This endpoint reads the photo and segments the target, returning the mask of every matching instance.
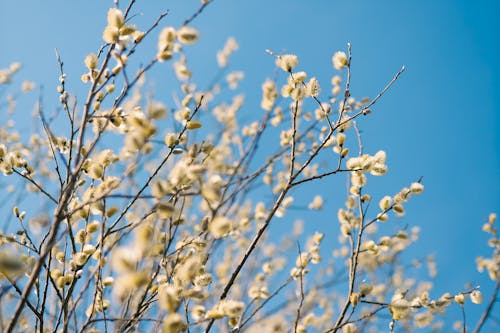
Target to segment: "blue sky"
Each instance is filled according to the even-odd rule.
[[[326,1],[278,0],[262,1],[216,0],[203,15],[192,24],[202,32],[200,43],[192,49],[190,63],[197,79],[206,81],[216,71],[215,52],[222,47],[228,36],[235,36],[241,48],[233,57],[232,68],[246,71],[242,89],[247,92],[247,104],[257,106],[260,99],[260,83],[274,72],[274,63],[264,49],[297,54],[300,60],[299,68],[317,77],[327,87],[332,74],[331,55],[340,48],[345,50],[347,41],[352,44],[352,94],[357,97],[374,96],[403,64],[407,69],[402,77],[374,108],[374,114],[360,122],[366,151],[373,153],[382,148],[388,152],[389,175],[373,181],[374,194],[393,194],[422,175],[426,189],[424,195],[415,198],[408,206],[404,223],[421,226],[422,238],[414,248],[415,254],[431,253],[435,255],[440,273],[436,283],[436,293],[461,290],[466,281],[481,285],[486,294],[493,283],[475,270],[474,257],[490,254],[481,226],[490,212],[500,212],[500,137],[498,133],[500,96],[500,21],[497,17],[500,7],[498,1],[415,1]],[[112,1],[32,1],[20,2],[0,0],[0,67],[5,67],[13,61],[20,61],[25,67],[19,78],[32,80],[45,86],[47,100],[56,98],[57,68],[53,51],[56,47],[61,54],[68,72],[70,88],[81,89],[79,78],[84,69],[82,61],[85,55],[96,50],[100,44],[106,9],[112,5]],[[138,1],[139,15],[136,22],[140,27],[149,22],[163,9],[171,9],[165,24],[176,26],[199,6],[199,0],[179,1]],[[34,99],[19,103],[30,115]],[[161,82],[162,74],[160,70],[152,79]],[[338,208],[338,202],[331,198],[330,203]],[[155,36],[150,46],[154,50]]]

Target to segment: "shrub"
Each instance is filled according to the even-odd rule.
[[[383,177],[388,170],[385,151],[364,151],[358,122],[368,121],[374,107],[404,71],[404,67],[371,99],[351,96],[351,47],[332,53],[331,84],[324,84],[301,69],[298,55],[267,51],[278,72],[262,84],[261,108],[247,118],[243,95],[236,93],[244,72],[229,70],[232,53],[238,49],[238,43],[231,37],[217,55],[219,71],[211,85],[204,89],[194,83],[186,51],[203,36],[191,24],[211,4],[208,0],[180,26],[165,26],[165,11],[147,27],[134,26],[133,1],[126,8],[110,8],[102,35],[103,46],[81,58],[86,69],[80,78],[87,92],[82,96],[69,90],[62,57],[56,54],[60,70],[58,88],[60,112],[50,116],[40,101],[35,114],[41,130],[27,134],[7,124],[1,129],[0,168],[16,201],[8,231],[0,235],[0,256],[2,324],[6,332],[19,331],[146,331],[289,332],[353,332],[385,329],[389,325],[391,331],[440,326],[436,316],[455,303],[463,310],[466,299],[481,304],[482,296],[477,287],[446,293],[434,299],[430,295],[432,284],[415,273],[422,262],[405,257],[405,250],[419,238],[417,226],[388,233],[384,225],[403,216],[409,201],[424,191],[422,178],[411,181],[399,190],[381,197],[372,196],[367,185],[373,177]],[[327,184],[334,177],[348,178],[345,207],[338,209],[337,221],[316,232],[305,233],[299,222],[290,228],[294,207],[306,216],[308,210],[324,210],[323,196],[310,193],[309,183]],[[500,245],[493,213],[482,229],[491,234],[492,258],[478,258],[478,268],[486,270],[497,285],[493,297],[477,327],[477,331],[490,315],[498,290]],[[170,65],[178,82],[171,100],[156,95],[146,86],[148,73]],[[153,57],[139,66],[136,53],[147,39],[158,39]],[[8,89],[21,65],[14,64],[0,72],[0,84]],[[284,239],[269,232],[275,219],[286,219]],[[324,237],[339,236],[334,250],[322,246]],[[424,257],[433,275],[433,257]],[[10,107],[2,106],[9,113],[14,112],[15,97]],[[22,90],[32,90],[34,85],[26,81]],[[14,186],[14,179],[23,179],[23,186]]]

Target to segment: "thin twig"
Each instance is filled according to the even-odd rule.
[[[184,21],[182,25],[185,26],[189,25],[189,24],[201,14],[208,5],[215,1],[216,0],[208,0],[200,6],[200,7],[197,11]]]

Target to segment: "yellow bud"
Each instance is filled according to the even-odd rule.
[[[133,39],[135,43],[140,43],[144,37],[144,32],[135,30],[132,34]]]
[[[373,286],[365,282],[362,282],[359,286],[359,290],[361,297],[363,297],[370,294],[372,291],[373,290]]]
[[[83,254],[84,252],[87,256],[91,256],[94,252],[95,254],[96,249],[94,245],[90,244],[85,244],[83,248]]]
[[[388,218],[388,217],[387,213],[379,213],[377,216],[377,220],[381,222],[386,222]]]
[[[99,90],[95,96],[96,101],[101,102],[104,98],[105,96],[103,91],[101,89],[100,92]]]
[[[172,285],[169,284],[165,285],[160,285],[158,289],[159,304],[162,309],[167,310],[171,312],[175,311],[178,307],[180,303],[181,299],[179,293],[179,289]]]
[[[91,233],[93,233],[100,229],[100,223],[98,221],[94,221],[90,223],[89,223],[86,228],[86,232]]]
[[[191,27],[188,26],[184,26],[178,30],[177,35],[177,39],[183,44],[189,45],[194,43],[198,40],[199,36],[199,34],[197,30]]]
[[[107,22],[108,26],[112,27],[121,28],[124,24],[125,19],[123,14],[122,11],[116,8],[111,8],[108,10],[107,17]]]
[[[163,323],[162,333],[177,333],[182,331],[186,329],[186,325],[183,321],[183,316],[177,313],[170,313],[164,318]]]
[[[75,238],[75,242],[79,243],[81,244],[85,242],[87,235],[87,231],[85,229],[81,229],[76,233]]]
[[[84,62],[85,66],[90,70],[94,70],[97,67],[98,63],[98,57],[93,52],[85,57]]]
[[[423,192],[424,191],[424,187],[421,183],[415,182],[413,183],[412,183],[410,187],[410,191],[415,194],[419,194]]]
[[[459,293],[461,294],[458,294],[454,296],[454,300],[459,304],[464,304],[465,298],[464,294],[463,293]]]
[[[351,230],[352,228],[350,224],[346,223],[342,223],[341,226],[341,233],[345,236],[349,236],[351,234]]]
[[[404,207],[400,204],[395,204],[393,207],[394,212],[396,212],[399,216],[403,215],[405,211],[404,212]]]
[[[0,144],[0,158],[4,158],[7,152],[7,149],[5,145],[4,144]]]
[[[348,61],[346,53],[344,52],[338,51],[340,52],[336,52],[332,58],[332,62],[335,69],[339,70],[348,65]]]
[[[115,76],[116,75],[123,69],[123,65],[121,64],[117,64],[114,68],[113,66],[112,72]]]
[[[339,146],[343,146],[344,143],[346,138],[345,134],[341,133],[338,133],[336,138]]]
[[[122,118],[119,116],[112,116],[111,118],[110,116],[110,121],[115,127],[119,127],[122,123]]]
[[[112,91],[113,93],[115,89],[115,85],[113,84],[110,84],[106,85],[105,89],[108,94],[112,93]]]
[[[306,267],[309,260],[308,259],[308,254],[306,253],[302,253],[297,257],[296,262],[296,267],[303,268],[305,268]]]
[[[65,275],[64,278],[64,283],[67,285],[71,284],[73,282],[74,278],[74,276],[72,275]]]
[[[103,284],[103,286],[108,287],[108,286],[112,286],[114,282],[114,278],[110,276],[109,276],[107,277],[106,277],[102,280]]]
[[[291,72],[293,69],[298,63],[298,58],[296,55],[290,54],[287,54],[279,56],[276,59],[276,65],[283,70],[287,72]]]
[[[60,289],[62,289],[63,288],[65,284],[65,280],[64,276],[60,276],[56,279],[55,283],[56,281],[56,286]]]
[[[103,34],[103,36],[102,37],[105,42],[111,44],[117,43],[119,40],[119,29],[115,27],[108,26],[104,29]]]
[[[483,298],[482,293],[478,290],[474,290],[470,295],[470,297],[471,301],[475,304],[479,304],[482,303]]]
[[[380,209],[384,211],[388,209],[389,209],[390,205],[391,207],[392,202],[392,198],[389,196],[384,196],[379,203],[379,205]]]
[[[120,31],[120,35],[129,35],[133,34],[136,30],[136,27],[133,25],[124,25],[124,26],[120,28],[119,33]]]
[[[61,271],[59,269],[55,269],[50,272],[50,274],[51,278],[55,280],[56,280],[63,275]]]
[[[157,58],[160,62],[165,61],[166,61],[172,58],[172,53],[169,51],[161,51],[157,53]]]
[[[202,127],[202,125],[200,121],[195,120],[191,120],[186,123],[186,128],[189,130],[194,130]]]
[[[86,253],[80,252],[73,254],[73,259],[77,266],[84,266],[89,256]]]
[[[232,224],[230,220],[224,216],[216,216],[216,217],[211,220],[213,221],[210,221],[209,228],[210,233],[216,238],[222,238],[226,236],[231,230],[232,226]]]
[[[56,258],[59,262],[64,262],[65,260],[65,255],[62,251],[58,251],[60,252],[57,252],[55,256]]]
[[[173,216],[175,212],[175,206],[170,203],[165,203],[161,202],[157,204],[157,211],[160,218],[165,219],[166,219]]]
[[[360,294],[355,292],[354,292],[350,295],[349,299],[352,306],[357,306],[359,304],[360,298]]]
[[[165,44],[169,44],[175,41],[177,34],[174,28],[172,27],[166,27],[160,32],[159,39],[159,43],[163,45]]]
[[[89,176],[93,179],[101,179],[103,175],[104,171],[104,169],[102,165],[97,163],[92,163],[88,171]]]
[[[111,206],[106,212],[106,216],[109,217],[110,217],[117,213],[118,211],[118,207],[116,206]]]

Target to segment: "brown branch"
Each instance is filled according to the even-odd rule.
[[[294,324],[294,332],[297,333],[298,325],[300,319],[302,306],[303,306],[304,298],[305,298],[304,291],[303,279],[304,271],[305,264],[302,261],[302,257],[299,243],[297,243],[298,248],[298,252],[300,264],[299,280],[300,290],[300,295],[299,304],[297,308],[297,312],[296,317]]]
[[[224,288],[222,293],[219,298],[220,300],[224,300],[227,296],[240,272],[243,267],[256,247],[261,238],[266,230],[269,226],[271,221],[291,187],[290,183],[281,193],[267,217],[263,224],[259,229],[257,233],[248,247],[244,255],[233,272],[229,280],[226,284]],[[215,320],[211,319],[205,330],[205,333],[209,332]]]
[[[500,290],[500,280],[497,280],[494,290],[488,303],[488,305],[486,309],[479,320],[473,332],[474,333],[479,333],[490,315],[497,300],[498,295]]]

